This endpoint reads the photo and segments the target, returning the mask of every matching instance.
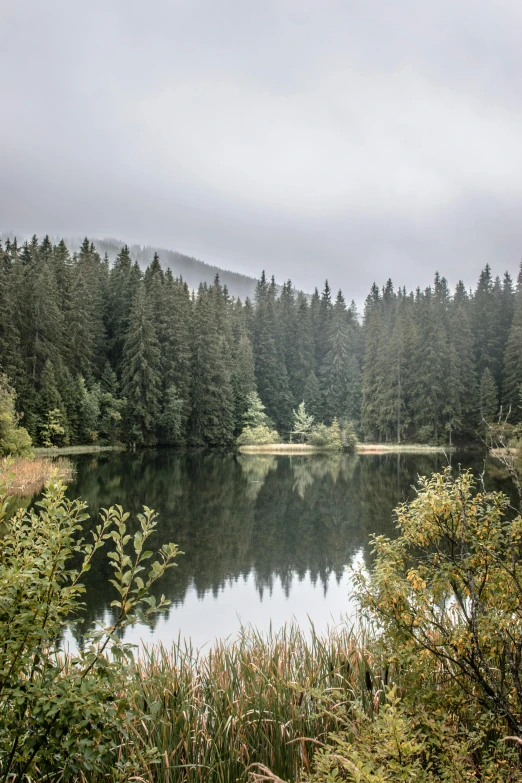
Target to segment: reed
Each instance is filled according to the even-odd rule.
[[[74,468],[70,461],[64,458],[54,459],[33,457],[35,458],[20,458],[5,460],[0,464],[0,481],[6,488],[6,494],[17,497],[34,495],[39,492],[47,481],[54,475],[64,481],[70,481],[74,473]]]
[[[318,745],[337,725],[336,713],[324,708],[324,701],[333,694],[347,703],[357,699],[372,713],[377,706],[379,685],[385,676],[379,663],[366,644],[366,634],[348,627],[339,627],[322,636],[290,624],[279,632],[263,635],[251,628],[244,629],[236,640],[219,642],[204,654],[180,643],[167,650],[161,646],[145,647],[133,666],[128,694],[137,717],[130,729],[133,751],[140,747],[145,759],[147,749],[155,746],[160,752],[161,764],[143,766],[142,779],[164,783],[212,781],[226,783],[247,780],[265,767],[286,781],[299,780],[310,768],[311,757]],[[122,743],[121,753],[124,759],[127,747]]]
[[[252,445],[239,446],[239,452],[246,454],[305,454],[323,452],[329,450],[323,447],[318,447],[306,444],[274,443],[276,444]]]

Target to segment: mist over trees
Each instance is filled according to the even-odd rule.
[[[250,395],[257,392],[271,424],[285,437],[294,427],[293,411],[303,402],[315,422],[352,421],[361,439],[376,441],[413,441],[447,443],[477,439],[486,423],[510,408],[510,422],[521,421],[520,392],[522,385],[522,267],[516,287],[508,274],[493,278],[489,265],[481,272],[474,292],[459,283],[451,293],[446,280],[437,273],[430,288],[408,292],[388,281],[382,289],[372,285],[362,317],[341,292],[333,293],[327,283],[309,297],[297,292],[289,280],[280,288],[262,272],[252,300],[232,297],[218,277],[192,290],[154,255],[144,273],[125,245],[111,264],[88,239],[71,255],[65,243],[35,238],[21,246],[8,239],[0,250],[0,367],[16,393],[16,410],[35,443],[68,444],[121,441],[135,445],[231,445],[242,429]]]

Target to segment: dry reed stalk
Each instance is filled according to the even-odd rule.
[[[12,496],[25,496],[37,494],[51,477],[55,476],[64,481],[71,481],[75,469],[70,461],[62,458],[56,460],[35,457],[37,458],[17,458],[13,460],[4,460],[0,467],[0,483],[4,484],[6,494]]]

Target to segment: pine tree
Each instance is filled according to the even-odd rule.
[[[361,429],[368,440],[379,438],[378,417],[379,408],[378,399],[379,374],[377,360],[380,350],[380,344],[382,336],[381,321],[380,294],[378,287],[374,283],[366,300],[363,329],[364,339],[364,364],[362,381]]]
[[[35,383],[39,378],[47,361],[57,364],[63,358],[65,334],[63,314],[61,310],[57,284],[52,266],[48,264],[40,267],[34,265],[27,271],[29,287],[30,310],[28,327],[25,331],[25,335],[27,351],[27,370]]]
[[[68,358],[68,364],[76,372],[85,377],[91,377],[93,370],[95,351],[95,332],[92,315],[92,305],[90,301],[91,290],[80,266],[76,265],[73,275],[73,279],[70,292],[70,304],[66,319]]]
[[[275,308],[275,284],[267,285],[265,277],[261,277],[256,294],[256,305],[254,333],[254,355],[257,386],[261,398],[266,406],[268,414],[276,425],[279,431],[289,431],[291,423],[292,399],[288,384],[288,376],[284,358],[280,350]]]
[[[360,403],[360,375],[358,366],[355,356],[355,346],[353,336],[353,331],[347,312],[343,294],[339,290],[331,317],[327,323],[326,340],[327,352],[321,369],[324,419],[330,423],[335,416],[352,418],[357,415]]]
[[[315,367],[315,348],[310,309],[306,297],[300,295],[297,300],[297,309],[294,332],[289,336],[294,345],[294,353],[292,359],[292,368],[290,382],[292,395],[295,400],[302,396],[308,380]]]
[[[451,354],[446,326],[446,313],[443,304],[429,287],[423,295],[418,298],[415,308],[417,340],[414,354],[411,358],[413,367],[411,389],[411,402],[416,436],[421,442],[432,441],[438,442],[445,430],[445,424],[450,414],[445,410],[447,389],[450,382]]]
[[[216,327],[217,318],[212,295],[208,287],[200,286],[195,306],[192,355],[192,374],[190,432],[192,443],[212,446],[229,444],[233,441],[234,425],[234,399],[227,368],[228,362],[224,354],[225,347]]]
[[[481,377],[487,366],[498,384],[501,375],[502,355],[498,325],[498,305],[501,300],[500,281],[494,282],[492,278],[491,269],[489,263],[481,272],[473,300],[472,307],[473,318],[472,325],[474,336],[476,365],[478,376]]]
[[[487,425],[493,423],[498,411],[498,391],[492,373],[487,366],[483,372],[481,378],[479,396],[480,427],[483,432]]]
[[[313,415],[308,415],[306,412],[305,402],[303,400],[299,405],[298,409],[293,411],[293,426],[291,434],[296,436],[303,443],[312,430],[314,419]]]
[[[130,319],[134,300],[140,281],[139,269],[133,265],[128,247],[124,246],[118,255],[113,266],[110,271],[108,282],[105,313],[105,317],[109,348],[109,356],[112,367],[120,374],[124,345],[131,323]]]
[[[454,433],[457,437],[471,438],[475,435],[477,420],[477,379],[473,354],[473,335],[469,321],[466,301],[456,296],[454,300],[457,304],[451,316],[451,341],[452,361],[450,377],[447,393],[451,406],[448,411],[446,428],[451,442]]]
[[[0,247],[0,368],[13,382],[17,381],[22,371],[20,338],[15,319],[15,301],[12,288],[12,275],[13,263],[9,251],[4,252]],[[16,400],[16,393],[12,399]]]
[[[159,421],[160,426],[162,430],[162,441],[171,445],[175,445],[183,443],[184,437],[184,429],[185,417],[184,412],[185,406],[185,402],[179,395],[175,386],[171,385],[167,389],[162,410]]]
[[[125,413],[125,430],[128,441],[136,446],[156,443],[156,431],[160,409],[160,352],[149,304],[146,298],[145,286],[142,282],[138,288],[131,307],[128,329],[124,340],[122,363],[122,392],[127,402]]]
[[[322,396],[320,383],[315,373],[312,370],[307,379],[304,388],[304,401],[307,409],[316,421],[320,421],[322,414]]]
[[[256,387],[255,370],[252,346],[248,337],[241,337],[237,345],[235,357],[235,362],[231,378],[231,383],[234,399],[234,411],[235,431],[239,432],[243,425],[244,419],[248,406],[248,399],[250,394],[256,391]]]
[[[518,278],[513,318],[508,337],[504,358],[504,378],[502,402],[505,415],[509,412],[509,421],[516,424],[522,420],[522,412],[519,406],[519,390],[522,383],[522,264],[521,262]]]
[[[259,427],[271,427],[271,422],[266,412],[265,407],[256,391],[247,394],[247,407],[243,419],[243,423],[244,427],[252,428]]]

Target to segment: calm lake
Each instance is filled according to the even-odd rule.
[[[74,458],[77,472],[67,494],[85,500],[93,517],[102,508],[118,502],[134,516],[144,503],[159,512],[159,523],[151,548],[173,540],[184,553],[164,578],[159,590],[172,601],[168,611],[158,616],[155,627],[136,626],[127,633],[126,640],[170,643],[179,637],[191,640],[196,647],[236,633],[242,625],[250,624],[265,631],[295,619],[301,623],[312,621],[320,631],[334,624],[351,611],[349,568],[355,561],[371,566],[370,534],[395,535],[394,506],[413,495],[412,485],[419,475],[428,475],[448,464],[444,455],[428,454],[265,456],[149,450],[136,453],[108,453]],[[87,619],[99,621],[110,617],[110,604],[114,597],[109,581],[110,569],[100,556],[87,576]],[[486,487],[512,492],[511,484],[497,464],[487,463]],[[482,456],[458,452],[450,457],[454,467],[472,468],[478,474],[485,468]]]

